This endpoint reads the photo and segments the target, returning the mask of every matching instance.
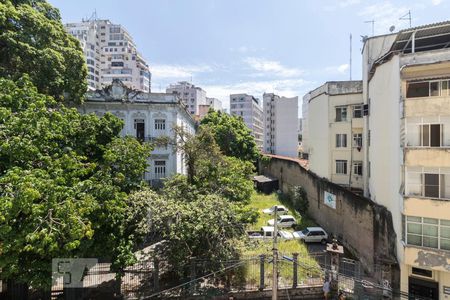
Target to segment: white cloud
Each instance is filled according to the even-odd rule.
[[[152,77],[157,79],[162,78],[166,78],[185,79],[193,76],[198,73],[210,72],[214,69],[210,66],[206,65],[171,65],[158,64],[150,66],[151,74],[152,72]]]
[[[442,3],[442,0],[432,0],[432,2],[431,0],[432,4],[436,6]]]
[[[353,5],[359,4],[362,1],[360,0],[342,0],[344,1],[339,1],[339,6],[345,8],[343,7],[347,7]]]
[[[345,73],[349,68],[349,64],[343,64],[337,67],[337,71],[341,73]]]
[[[349,69],[349,64],[340,64],[342,65],[334,66],[330,66],[325,68],[325,72],[327,73],[338,74],[345,74]]]
[[[304,73],[302,70],[294,68],[290,68],[282,65],[280,62],[261,58],[253,57],[248,57],[243,60],[248,65],[253,69],[257,71],[265,73],[272,76],[285,77],[294,77],[302,75]]]

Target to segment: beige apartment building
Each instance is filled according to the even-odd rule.
[[[365,38],[363,50],[363,98],[368,114],[364,119],[364,133],[363,144],[365,177],[364,188],[365,195],[380,204],[385,206],[391,211],[397,238],[396,247],[401,273],[400,287],[402,292],[409,294],[410,299],[450,299],[450,92],[450,21],[403,30],[397,33]]]
[[[362,191],[364,185],[363,174],[363,147],[362,143],[363,129],[363,112],[362,81],[334,81],[328,82],[303,96],[303,137],[302,146],[309,158],[309,167],[312,172],[333,182],[353,189],[357,191]]]

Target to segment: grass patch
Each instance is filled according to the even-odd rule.
[[[297,221],[297,225],[293,227],[297,230],[307,228],[305,227],[317,226],[315,222],[307,216],[303,216],[291,207],[283,194],[273,193],[269,195],[254,192],[252,195],[251,200],[248,206],[258,211],[260,214],[257,222],[249,227],[248,230],[260,230],[262,226],[267,226],[267,221],[273,218],[274,216],[262,213],[262,209],[269,208],[275,205],[283,205],[290,210],[289,211],[288,214],[293,216]],[[283,228],[282,230],[287,230]]]
[[[283,195],[274,193],[269,195],[262,194],[254,192],[248,207],[255,209],[259,212],[259,217],[256,223],[249,226],[248,230],[260,230],[262,226],[267,226],[267,221],[273,218],[273,216],[262,213],[263,209],[282,204],[289,209],[288,214],[294,216],[298,223],[295,229],[302,229],[309,226],[317,226],[312,220],[306,216],[302,216],[288,205],[286,200]],[[323,275],[318,263],[310,256],[304,243],[298,240],[283,240],[279,239],[278,247],[279,259],[284,255],[292,258],[293,253],[299,253],[298,279],[301,281],[311,277],[319,277]],[[266,285],[271,282],[272,268],[272,263],[268,262],[272,256],[273,240],[247,239],[241,253],[243,258],[258,257],[262,254],[267,256],[265,265]],[[253,284],[259,282],[259,265],[255,260],[254,265],[244,267],[242,271],[247,281]],[[293,277],[293,263],[287,260],[281,259],[279,267],[280,277],[284,280],[290,281]],[[295,231],[291,228],[280,228],[280,230]]]

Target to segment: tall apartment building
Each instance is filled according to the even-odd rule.
[[[191,114],[199,116],[200,114],[199,105],[208,105],[207,96],[206,98],[206,93],[203,89],[185,81],[181,81],[176,84],[173,84],[166,88],[166,93],[173,93],[179,96],[182,100]]]
[[[401,271],[400,287],[403,292],[407,292],[411,299],[450,299],[450,99],[450,21],[408,29],[392,34],[368,38],[364,41],[363,52],[363,99],[368,108],[368,115],[365,119],[363,144],[365,176],[364,194],[376,202],[385,206],[391,211],[397,238],[396,249]]]
[[[95,90],[112,83],[113,79],[120,79],[128,88],[146,92],[150,92],[150,84],[151,76],[148,65],[142,56],[137,50],[136,46],[131,36],[128,32],[122,25],[114,24],[107,20],[90,19],[77,23],[72,23],[66,24],[66,30],[80,41],[82,47],[85,55],[88,69],[88,86],[90,90]]]
[[[223,111],[222,106],[222,102],[219,100],[215,98],[212,98],[206,97],[206,100],[207,104],[202,104],[198,106],[198,112],[199,110],[198,119],[200,120],[208,113],[210,109],[212,109],[216,111]]]
[[[222,103],[219,99],[210,97],[206,97],[207,103],[211,108],[217,111],[221,111],[223,110]]]
[[[258,98],[242,93],[244,94],[230,94],[230,114],[242,117],[242,118],[249,129],[251,130],[257,145],[262,151],[263,147],[263,111]]]
[[[272,93],[263,93],[264,113],[264,152],[279,155],[297,158],[298,156],[298,97],[288,98],[279,96]]]
[[[310,170],[320,176],[328,179],[333,182],[350,188],[362,190],[364,185],[363,174],[363,163],[364,155],[362,142],[363,130],[363,108],[362,81],[335,81],[328,82],[303,96],[303,150],[308,154]]]

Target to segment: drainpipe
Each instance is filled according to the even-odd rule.
[[[411,52],[414,53],[415,53],[415,36],[417,31],[414,31],[411,37],[412,43],[412,48]]]

